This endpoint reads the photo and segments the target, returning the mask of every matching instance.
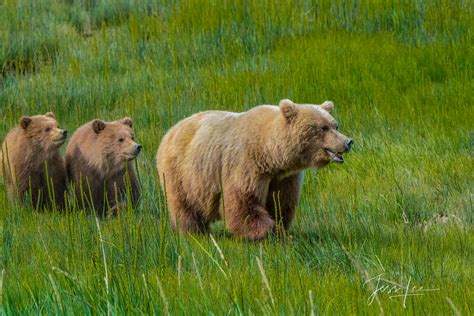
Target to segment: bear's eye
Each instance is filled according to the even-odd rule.
[[[124,138],[119,138],[119,142],[122,142],[120,143],[124,142]]]
[[[321,128],[323,131],[328,131],[329,130],[329,126],[325,125]]]
[[[50,132],[51,131],[51,127],[47,127],[45,130],[45,132]]]

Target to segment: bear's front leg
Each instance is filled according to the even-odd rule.
[[[261,199],[256,192],[244,192],[246,191],[231,186],[226,187],[228,188],[224,188],[224,215],[225,224],[229,231],[236,235],[249,238],[255,240],[260,240],[264,239],[275,230],[275,223],[263,205]]]
[[[130,168],[132,168],[132,166],[130,166],[128,172],[128,176],[130,180],[130,192],[132,205],[135,207],[137,206],[141,196],[141,191],[139,182],[134,170]]]
[[[65,205],[65,195],[67,191],[67,187],[66,172],[64,162],[60,155],[58,153],[48,164],[49,186],[45,185],[49,189],[47,203],[51,205],[55,205],[59,210],[63,209]]]
[[[277,178],[273,179],[270,183],[266,205],[266,207],[273,219],[286,231],[288,231],[292,223],[300,195],[303,178],[303,172],[298,173],[282,179]]]

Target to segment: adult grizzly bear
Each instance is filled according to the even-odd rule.
[[[101,216],[108,214],[114,214],[129,195],[132,204],[136,204],[140,195],[140,187],[134,169],[132,161],[137,157],[141,150],[142,146],[134,141],[134,134],[132,128],[132,121],[129,117],[118,121],[108,122],[97,119],[85,124],[78,129],[71,138],[66,150],[66,170],[75,192],[77,201],[80,207],[93,209]]]
[[[67,137],[67,131],[59,128],[58,124],[53,113],[49,112],[44,115],[24,116],[19,120],[19,124],[8,133],[2,145],[2,149],[0,153],[0,175],[4,173],[10,197],[24,197],[27,193],[31,194],[32,203],[34,208],[42,208],[46,206],[51,206],[59,208],[63,208],[66,188],[66,173],[63,159],[60,154],[59,148],[65,141]]]
[[[161,184],[166,190],[166,195],[171,211],[171,223],[181,231],[204,232],[213,221],[224,218],[226,226],[232,233],[252,239],[262,239],[275,229],[275,220],[281,221],[284,229],[288,229],[292,221],[299,198],[304,168],[322,168],[332,161],[343,163],[342,154],[350,150],[353,140],[338,132],[338,124],[330,114],[334,106],[332,102],[326,101],[322,105],[296,104],[289,100],[282,100],[278,106],[261,105],[241,114],[221,111],[209,111],[196,114],[177,123],[164,137],[157,153],[157,166]],[[274,192],[277,196],[281,209],[275,217]]]

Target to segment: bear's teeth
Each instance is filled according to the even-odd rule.
[[[330,157],[331,159],[332,160],[337,163],[342,163],[344,162],[343,158],[341,154],[337,154],[327,149],[326,150],[326,151]]]
[[[340,155],[334,155],[334,157],[332,157],[332,160],[337,163],[343,163],[344,161],[342,156]]]
[[[331,159],[335,157],[335,154],[329,150],[327,148],[326,151],[331,158]]]

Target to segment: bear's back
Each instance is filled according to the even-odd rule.
[[[198,133],[207,136],[217,135],[222,137],[229,133],[234,134],[236,130],[256,126],[260,127],[262,125],[278,116],[279,110],[277,106],[267,105],[261,105],[244,112],[214,111],[216,110],[200,112],[195,114],[180,121],[170,129],[165,138],[175,139],[181,138],[180,143],[187,145],[192,138]]]

